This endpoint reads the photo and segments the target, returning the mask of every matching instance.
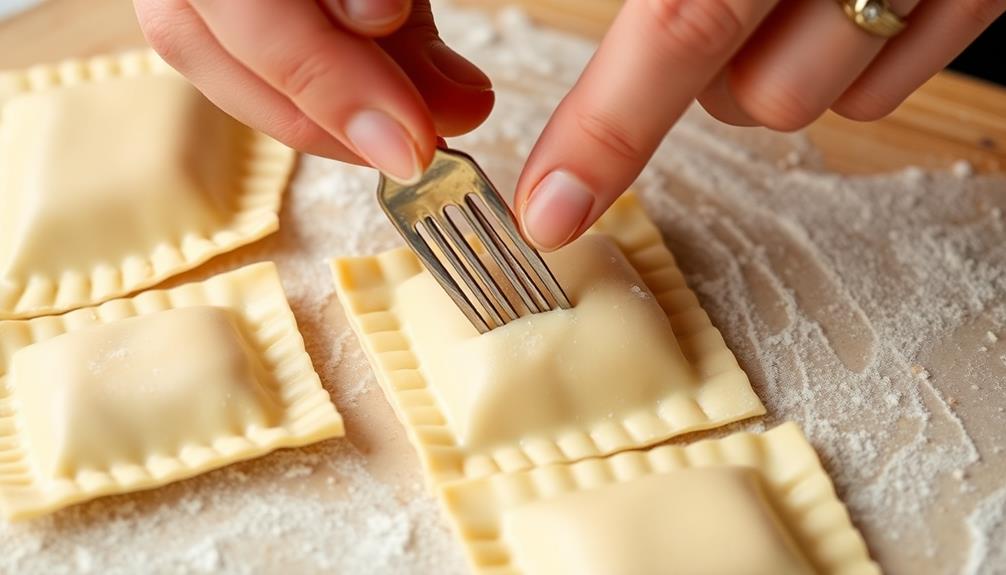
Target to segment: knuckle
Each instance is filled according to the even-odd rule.
[[[818,117],[819,113],[807,102],[798,89],[777,83],[770,86],[762,85],[750,87],[738,90],[736,96],[742,107],[750,116],[766,127],[781,131],[793,131],[805,127]]]
[[[439,31],[433,20],[425,20],[416,23],[409,26],[408,30],[419,37],[426,38],[435,38],[439,39]]]
[[[185,39],[181,37],[179,32],[180,28],[177,14],[158,10],[151,12],[144,12],[139,19],[139,23],[144,36],[149,45],[168,63],[174,63],[178,61],[184,48]]]
[[[654,23],[663,31],[670,50],[680,54],[690,56],[697,53],[714,56],[728,52],[741,35],[744,26],[736,10],[729,0],[640,0],[645,4]]]
[[[596,110],[576,111],[577,124],[584,134],[589,138],[617,157],[634,161],[638,161],[643,155],[642,146],[638,144],[627,130],[623,128],[612,115]]]
[[[291,98],[296,98],[304,94],[330,73],[332,64],[330,59],[323,56],[324,51],[311,49],[303,51],[302,56],[297,58],[280,70],[277,80],[277,87]]]
[[[897,104],[889,98],[865,86],[853,86],[833,105],[833,110],[844,117],[858,121],[873,121],[881,119],[891,113],[895,108]]]
[[[307,147],[316,141],[320,131],[313,122],[304,113],[298,113],[291,116],[280,119],[271,127],[271,135],[280,141],[295,148]]]
[[[435,22],[431,6],[428,1],[413,2],[409,8],[408,16],[402,24],[389,35],[384,37],[390,40],[397,40],[403,37],[411,37],[423,39],[439,38],[439,32]]]
[[[988,25],[1006,11],[1006,0],[962,0],[960,3],[961,8],[968,17],[983,28]]]
[[[427,0],[417,0],[409,5],[410,13],[409,22],[420,22],[433,24],[434,20],[433,10],[429,1]]]

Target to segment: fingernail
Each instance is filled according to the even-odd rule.
[[[395,120],[383,112],[376,110],[365,110],[354,115],[346,125],[344,132],[357,153],[372,165],[400,183],[407,184],[416,183],[422,173],[415,144],[407,131]]]
[[[437,42],[428,46],[428,54],[431,62],[448,79],[460,85],[484,90],[488,90],[492,88],[491,80],[478,67],[443,43]]]
[[[354,21],[365,25],[374,26],[391,23],[401,17],[404,9],[404,3],[400,0],[342,0],[342,6],[348,17]]]
[[[541,249],[554,250],[566,243],[580,228],[592,209],[594,197],[587,185],[573,175],[563,170],[556,170],[547,175],[531,193],[523,211],[522,223],[529,240]]]

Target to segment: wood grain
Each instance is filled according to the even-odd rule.
[[[961,159],[966,159],[980,171],[1006,171],[1006,89],[944,71],[928,82],[889,117],[873,123],[854,122],[829,113],[808,129],[809,136],[820,150],[828,168],[845,173],[874,173],[914,165],[942,169]],[[85,56],[139,46],[143,41],[129,0],[50,0],[39,7],[0,23],[0,69],[16,68],[76,56]],[[536,21],[593,38],[600,37],[620,6],[619,0],[462,0],[464,4],[497,7],[507,4],[521,4]]]
[[[34,64],[52,62],[71,57],[83,57],[122,50],[144,45],[144,40],[136,21],[130,0],[49,0],[36,7],[6,20],[0,20],[0,70],[26,67]]]

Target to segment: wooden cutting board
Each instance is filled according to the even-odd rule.
[[[980,172],[1000,172],[1006,169],[1006,89],[950,72],[944,72],[931,80],[889,117],[874,123],[853,122],[829,113],[809,128],[810,137],[821,152],[827,167],[843,173],[875,173],[912,165],[930,168],[945,168],[960,160],[967,160]],[[0,69],[17,68],[74,56],[84,56],[143,45],[129,0],[49,0],[39,7],[0,23]],[[500,0],[462,0],[467,4],[485,5],[522,4],[531,16],[547,24],[592,37],[600,37],[620,6],[620,0],[521,0],[517,2]]]
[[[881,172],[910,165],[942,169],[964,158],[981,171],[1003,171],[1006,161],[1006,90],[952,74],[942,74],[931,81],[886,120],[862,125],[828,114],[808,130],[830,168],[843,173]],[[0,23],[0,69],[20,67],[67,58],[91,55],[144,45],[129,0],[49,0],[41,7]],[[394,422],[391,410],[379,393],[365,396],[364,406],[346,412],[360,423],[351,434],[351,442],[367,456],[369,468],[382,478],[399,477],[404,465],[415,468],[412,450],[398,427],[373,425],[375,421]],[[529,12],[540,21],[592,37],[599,37],[619,6],[615,0],[523,0]],[[976,350],[986,341],[988,325],[979,321],[948,336],[926,359],[934,374],[955,374],[962,364],[960,349]],[[966,421],[976,437],[995,442],[994,431],[1001,428],[1001,416],[986,416],[994,410],[970,410]],[[965,401],[967,405],[985,405],[978,392],[967,392],[966,378],[946,376],[951,402]],[[968,535],[958,518],[942,527],[949,530],[937,539],[953,547],[966,544]],[[903,573],[933,571],[930,558],[920,556],[901,562]],[[993,480],[1003,476],[1000,458],[989,458],[977,472]],[[345,321],[335,301],[330,311],[334,326]],[[471,4],[503,3],[499,0],[462,0]],[[194,274],[210,274],[213,268],[202,268]],[[189,274],[176,281],[197,278]],[[874,549],[881,556],[886,550]]]

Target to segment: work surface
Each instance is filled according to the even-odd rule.
[[[641,194],[707,310],[735,352],[769,411],[766,417],[729,428],[759,430],[789,419],[799,421],[820,454],[876,558],[891,573],[1000,573],[1006,570],[1006,453],[1006,250],[1006,180],[996,174],[1006,140],[1006,99],[999,90],[947,75],[929,84],[890,120],[864,127],[827,117],[807,134],[783,135],[722,127],[695,110],[673,131],[639,182]],[[332,293],[325,257],[376,252],[400,243],[373,200],[374,173],[306,156],[287,196],[279,233],[172,281],[176,284],[261,259],[276,260],[315,365],[347,420],[347,438],[244,463],[159,490],[98,501],[28,524],[0,527],[0,573],[135,572],[137,564],[155,572],[464,573],[460,551],[433,501],[423,490],[415,457],[378,387]],[[485,68],[498,86],[498,105],[487,125],[452,144],[475,154],[503,190],[510,189],[536,134],[593,50],[592,42],[534,27],[517,11],[490,14],[437,6],[443,36]],[[55,0],[37,11],[0,25],[0,68],[134,45],[139,41],[127,2]],[[610,3],[592,0],[590,6],[587,31],[610,12]],[[843,178],[830,170],[874,174]]]

